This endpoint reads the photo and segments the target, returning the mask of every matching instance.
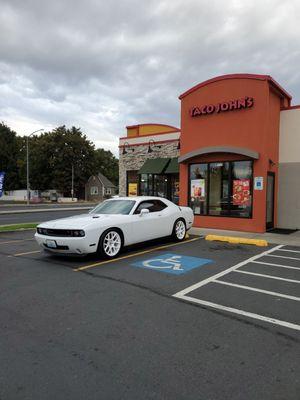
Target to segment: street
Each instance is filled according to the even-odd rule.
[[[33,231],[0,234],[1,266],[0,270],[1,298],[0,305],[2,320],[0,335],[1,369],[0,400],[37,399],[169,399],[238,400],[242,399],[299,400],[300,386],[300,321],[299,317],[300,249],[292,246],[262,248],[205,241],[201,238],[192,236],[184,242],[175,245],[168,239],[152,242],[124,250],[119,259],[106,261],[93,256],[85,258],[65,258],[42,253],[33,239]],[[238,314],[226,309],[226,307],[243,311]]]
[[[35,223],[44,222],[50,220],[61,218],[87,213],[93,208],[95,207],[95,203],[84,203],[86,204],[68,205],[37,205],[25,206],[27,205],[19,206],[10,206],[0,205],[0,225],[18,224],[27,223]]]
[[[22,204],[8,203],[4,201],[0,201],[0,213],[4,212],[8,212],[12,213],[16,210],[20,211],[21,210],[26,211],[42,209],[51,209],[55,208],[60,209],[69,208],[90,207],[94,207],[97,203],[86,202],[82,203],[83,202],[65,203],[46,203],[32,204],[26,205],[28,204]]]

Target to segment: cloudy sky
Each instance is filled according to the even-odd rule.
[[[199,82],[221,74],[239,72],[270,74],[294,96],[293,104],[300,103],[300,0],[263,0],[156,0],[0,0],[0,119],[21,134],[27,134],[38,128],[51,129],[62,124],[80,126],[96,146],[111,150],[116,154],[118,142],[117,138],[126,134],[125,125],[150,122],[168,123],[179,127],[179,94]]]

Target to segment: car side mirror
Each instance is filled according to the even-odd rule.
[[[141,218],[144,214],[145,215],[149,213],[149,209],[143,208],[145,209],[141,209],[140,214]]]

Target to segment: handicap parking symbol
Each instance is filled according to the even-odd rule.
[[[178,275],[183,274],[191,270],[212,262],[212,260],[208,259],[201,258],[176,254],[172,253],[168,253],[160,255],[154,257],[138,261],[130,265],[137,267],[148,269],[156,270],[162,272]]]

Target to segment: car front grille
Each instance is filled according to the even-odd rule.
[[[80,230],[75,230],[57,229],[41,228],[37,228],[37,233],[42,234],[40,235],[59,237],[80,237],[84,236],[84,231]]]
[[[60,229],[52,229],[40,228],[40,233],[47,236],[67,237],[68,237],[72,236],[72,231],[68,230]]]

